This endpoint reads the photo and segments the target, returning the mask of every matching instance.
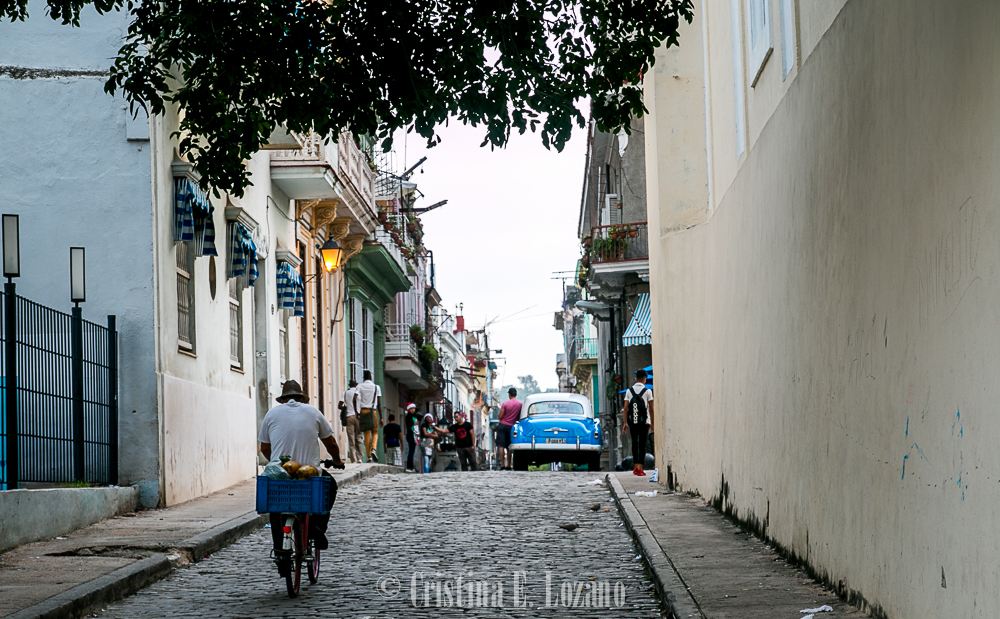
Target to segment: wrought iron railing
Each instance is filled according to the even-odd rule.
[[[648,228],[646,222],[637,222],[614,225],[593,227],[591,236],[589,256],[592,264],[640,260],[648,260]]]
[[[107,327],[83,320],[79,307],[70,315],[38,304],[18,296],[0,292],[4,308],[0,315],[0,342],[3,353],[0,362],[0,489],[13,489],[28,483],[48,484],[74,482],[113,484],[118,482],[118,342],[114,316],[109,316]]]

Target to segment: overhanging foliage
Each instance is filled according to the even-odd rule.
[[[628,127],[630,116],[643,114],[641,76],[652,64],[656,46],[676,44],[680,19],[692,20],[692,0],[333,0],[326,2],[303,0],[48,0],[49,16],[78,26],[81,8],[91,4],[100,12],[128,10],[133,19],[106,86],[108,93],[122,93],[130,103],[157,115],[172,103],[181,109],[180,147],[201,172],[204,186],[241,194],[249,182],[243,161],[259,150],[277,124],[297,132],[337,133],[345,128],[377,138],[388,151],[395,130],[409,127],[433,144],[440,140],[435,129],[452,119],[486,128],[483,145],[504,146],[512,130],[538,132],[545,146],[562,150],[574,127],[586,122],[576,104],[589,98],[598,127],[607,131]],[[0,18],[26,19],[27,0],[0,0]]]

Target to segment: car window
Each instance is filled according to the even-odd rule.
[[[562,401],[549,401],[545,402],[537,402],[530,405],[528,409],[528,416],[545,415],[549,415],[553,414],[560,415],[584,415],[584,409],[582,405],[576,402]]]

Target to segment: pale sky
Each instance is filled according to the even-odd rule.
[[[514,135],[504,151],[479,146],[486,130],[454,124],[439,131],[443,143],[428,150],[423,139],[414,134],[396,140],[399,172],[427,155],[422,170],[411,177],[425,197],[418,200],[414,207],[425,207],[447,198],[449,204],[422,215],[426,247],[433,251],[436,268],[436,286],[448,311],[455,314],[458,303],[463,303],[467,328],[481,328],[486,320],[501,318],[489,328],[490,348],[504,350],[498,361],[498,384],[516,384],[518,375],[532,374],[542,389],[557,386],[556,355],[562,352],[562,334],[553,328],[553,315],[562,305],[562,284],[552,272],[573,270],[580,253],[576,233],[584,166],[586,131],[578,128],[562,152],[544,149],[537,134]]]

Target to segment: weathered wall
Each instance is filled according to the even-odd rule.
[[[82,12],[80,29],[60,25],[46,16],[43,2],[29,2],[31,16],[26,22],[0,23],[0,116],[0,202],[4,213],[20,213],[22,275],[17,281],[19,294],[67,313],[71,307],[69,291],[69,246],[84,246],[87,250],[87,302],[82,305],[84,318],[105,325],[108,314],[116,314],[120,333],[120,483],[139,485],[143,505],[155,505],[158,494],[158,435],[154,365],[151,216],[149,141],[126,137],[142,137],[142,121],[128,129],[125,102],[103,93],[104,77],[127,21],[117,12],[101,17],[89,7]]]
[[[714,157],[729,157],[732,181],[715,165],[715,210],[706,223],[672,233],[667,225],[652,258],[658,466],[670,465],[683,488],[715,499],[847,591],[868,600],[877,614],[894,618],[1000,616],[994,565],[1000,552],[994,517],[1000,507],[1000,454],[995,446],[1000,420],[992,411],[999,399],[1000,289],[994,277],[1000,266],[1000,133],[995,102],[1000,101],[1000,5],[986,0],[948,3],[850,0],[815,43],[768,118],[757,126],[750,109],[748,153],[737,163],[732,145],[732,76],[715,79],[732,60],[728,16],[710,25],[710,68]],[[650,217],[679,210],[660,171],[661,194],[650,194]],[[659,153],[669,159],[667,113],[646,137],[661,137]],[[761,82],[780,78],[780,56],[773,54]]]
[[[172,505],[202,496],[250,478],[256,474],[257,456],[256,438],[257,432],[254,401],[244,396],[230,393],[163,374],[161,379],[165,414],[163,432],[165,481],[164,488],[164,504]]]

